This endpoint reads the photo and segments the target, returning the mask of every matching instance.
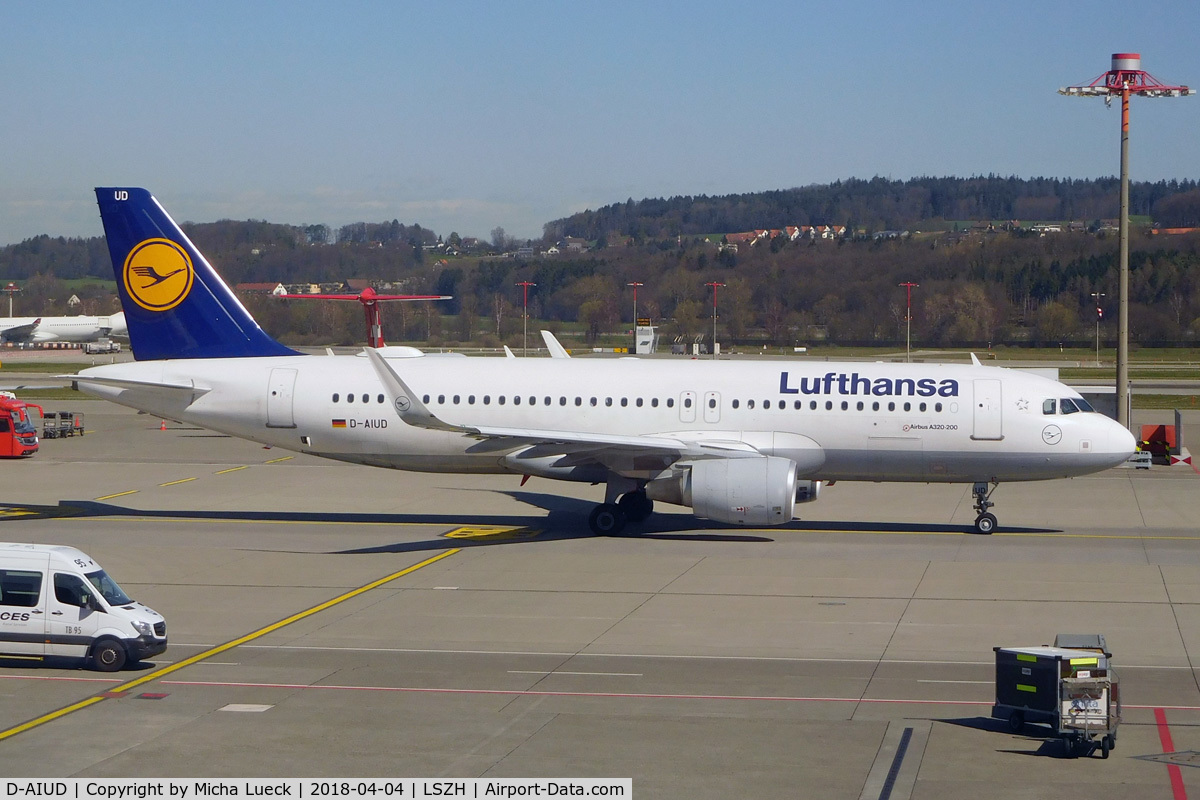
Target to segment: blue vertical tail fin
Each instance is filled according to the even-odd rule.
[[[147,189],[118,187],[95,189],[134,357],[139,360],[299,355],[294,351],[280,344],[264,332],[208,262]]]

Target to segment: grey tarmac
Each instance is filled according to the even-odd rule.
[[[1200,647],[1200,475],[1188,467],[1118,470],[1066,481],[1001,485],[994,496],[1001,527],[992,537],[974,534],[969,486],[837,483],[782,529],[706,526],[681,509],[661,508],[637,537],[591,536],[585,518],[602,488],[530,479],[399,473],[323,461],[168,423],[96,401],[47,401],[46,409],[85,411],[87,436],[47,441],[32,460],[0,462],[0,540],[72,544],[95,556],[131,595],[165,614],[171,647],[155,660],[111,676],[64,663],[0,662],[0,775],[16,777],[632,777],[636,798],[812,797],[817,798],[1173,797],[1163,733],[1177,752],[1200,751],[1200,690],[1193,655]],[[1032,725],[1017,735],[990,718],[993,647],[1049,643],[1057,632],[1104,632],[1122,676],[1126,715],[1113,756],[1071,759]],[[1179,757],[1184,788],[1200,793],[1200,772]],[[329,601],[439,556],[443,557],[334,604]]]

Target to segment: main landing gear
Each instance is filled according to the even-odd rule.
[[[653,501],[647,498],[644,488],[626,492],[615,503],[607,501],[595,507],[589,516],[589,526],[594,534],[602,536],[619,536],[627,523],[641,523],[653,513]]]
[[[998,486],[998,482],[993,482],[990,491],[987,482],[974,482],[972,490],[975,500],[974,508],[978,514],[974,524],[977,531],[983,534],[991,534],[995,529],[998,523],[996,516],[987,510],[996,504],[990,501],[990,495]]]

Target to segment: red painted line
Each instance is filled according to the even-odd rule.
[[[1155,708],[1154,713],[1161,745],[1164,753],[1171,753],[1176,751],[1166,718],[1166,714],[1164,708]],[[1187,794],[1179,764],[1167,764],[1174,800],[1187,800]]]

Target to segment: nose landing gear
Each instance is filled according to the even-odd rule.
[[[973,484],[972,492],[975,498],[974,508],[978,514],[974,524],[977,531],[983,534],[991,534],[995,529],[998,523],[997,517],[987,510],[996,504],[990,501],[990,495],[998,486],[998,482],[992,482],[990,491],[988,483],[980,481]]]

